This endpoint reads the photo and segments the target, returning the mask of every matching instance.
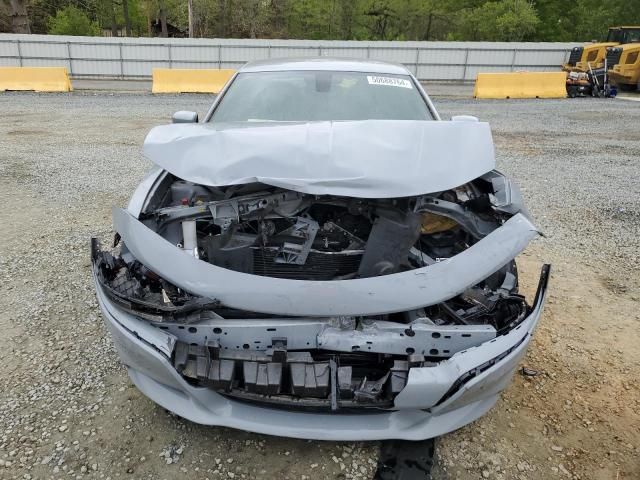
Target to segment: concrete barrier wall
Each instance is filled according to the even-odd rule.
[[[72,90],[71,82],[65,67],[14,67],[0,66],[0,91],[25,91],[48,92],[68,92]]]
[[[567,94],[566,86],[567,76],[566,72],[519,72],[497,73],[480,73],[477,78],[474,90],[474,97],[481,99],[515,99],[538,98],[565,98]]]
[[[154,68],[152,74],[152,93],[211,93],[218,94],[227,82],[234,74],[236,70],[228,69],[172,69]]]
[[[153,68],[236,69],[248,61],[284,57],[330,56],[372,59],[405,64],[421,81],[474,81],[479,72],[547,71],[560,69],[560,65],[568,59],[570,49],[579,43],[436,42],[379,42],[288,40],[128,38],[0,34],[0,66],[65,66],[73,78],[151,78]]]

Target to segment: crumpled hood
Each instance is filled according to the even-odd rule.
[[[174,124],[152,128],[145,141],[144,152],[151,161],[181,179],[208,186],[223,186],[258,182],[299,192],[317,195],[327,194],[365,198],[388,198],[412,196],[447,190],[464,184],[494,169],[495,165],[494,147],[489,124],[482,122],[444,121],[368,120],[325,122],[293,123],[254,122],[238,124]]]

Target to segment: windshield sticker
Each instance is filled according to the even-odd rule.
[[[382,85],[413,89],[410,81],[405,79],[391,77],[371,76],[367,76],[368,83],[372,85]]]

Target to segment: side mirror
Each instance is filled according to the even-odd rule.
[[[460,115],[456,116],[452,116],[451,121],[458,122],[479,122],[479,120],[477,117],[468,115]]]
[[[172,116],[172,123],[198,123],[198,113],[190,111],[176,111]]]

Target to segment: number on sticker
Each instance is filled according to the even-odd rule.
[[[367,76],[368,83],[372,85],[378,85],[391,86],[411,89],[412,87],[411,82],[408,80],[399,78],[391,77],[371,76]]]

